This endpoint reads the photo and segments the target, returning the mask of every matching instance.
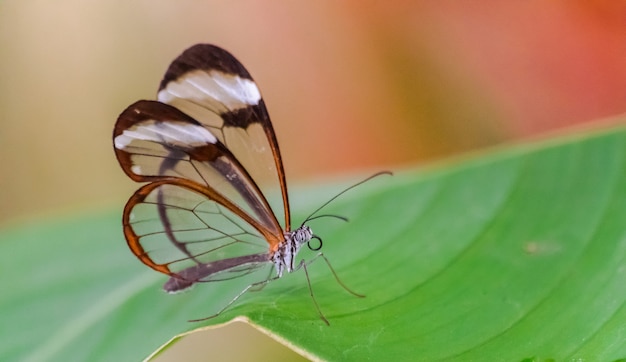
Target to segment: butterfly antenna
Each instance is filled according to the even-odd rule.
[[[330,217],[334,218],[339,219],[346,222],[348,221],[348,218],[345,217],[340,215],[328,214],[323,214],[321,215],[313,216],[306,219],[306,222],[316,219],[326,217]]]
[[[333,215],[325,215],[313,216],[318,212],[330,203],[348,191],[364,183],[369,181],[374,178],[383,175],[393,175],[393,173],[389,171],[382,171],[377,173],[376,173],[357,183],[352,185],[340,192],[336,195],[327,201],[318,208],[307,217],[302,223],[302,225],[311,220],[321,217],[333,217],[341,219],[347,222],[347,218],[339,216]]]

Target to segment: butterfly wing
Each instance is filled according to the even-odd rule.
[[[121,167],[130,178],[138,182],[155,181],[167,178],[178,178],[192,181],[212,190],[239,206],[240,210],[254,217],[262,233],[282,234],[280,226],[276,220],[265,198],[245,168],[240,164],[235,156],[207,129],[201,124],[172,106],[154,101],[138,101],[126,109],[118,118],[114,132],[114,148]]]
[[[259,179],[273,181],[283,198],[282,208],[289,226],[289,213],[285,180],[277,142],[258,89],[243,66],[227,52],[211,45],[196,45],[185,52],[171,64],[161,84],[158,101],[139,101],[127,108],[119,117],[114,130],[114,148],[121,167],[130,178],[139,182],[152,182],[139,189],[127,203],[123,216],[124,231],[130,248],[142,262],[156,270],[173,276],[175,284],[170,291],[179,290],[196,282],[226,279],[252,272],[261,261],[269,261],[269,255],[283,239],[283,230],[264,194],[255,181]]]
[[[124,232],[130,249],[145,264],[158,271],[172,276],[163,288],[169,292],[175,292],[186,288],[197,282],[226,280],[242,276],[254,272],[269,260],[266,239],[252,226],[256,222],[250,219],[221,195],[199,184],[182,179],[165,179],[144,185],[130,198],[124,210]]]
[[[290,230],[290,218],[288,197],[284,170],[276,137],[266,108],[259,90],[251,76],[242,64],[228,52],[218,47],[207,44],[199,44],[189,48],[173,61],[169,67],[159,87],[158,101],[172,105],[203,124],[231,151],[261,188],[263,194],[277,196],[269,198],[274,215],[284,215],[283,229]]]

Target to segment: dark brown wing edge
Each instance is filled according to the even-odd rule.
[[[248,264],[256,264],[268,262],[270,257],[270,253],[262,253],[236,257],[214,261],[214,262],[198,264],[194,266],[184,269],[176,273],[171,275],[170,279],[163,285],[163,289],[169,293],[175,293],[191,287],[192,285],[213,274],[221,272],[229,269]]]

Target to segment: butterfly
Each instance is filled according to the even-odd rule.
[[[239,61],[223,48],[207,44],[197,44],[187,49],[171,63],[160,84],[156,101],[140,100],[127,107],[118,117],[113,134],[114,151],[123,171],[135,182],[147,182],[130,197],[124,209],[122,219],[124,234],[130,249],[139,260],[149,267],[170,277],[162,288],[169,293],[180,292],[198,283],[228,280],[244,276],[270,265],[274,275],[248,285],[223,308],[205,320],[219,315],[250,289],[260,288],[288,273],[304,268],[313,302],[321,319],[329,325],[312,292],[307,266],[318,258],[324,260],[341,286],[355,296],[363,297],[346,287],[340,280],[327,259],[321,252],[309,261],[295,262],[298,253],[305,243],[313,250],[321,249],[322,240],[304,223],[318,217],[329,216],[346,219],[335,215],[314,215],[318,209],[298,227],[292,230],[286,179],[276,135],[259,89],[249,73]],[[283,216],[284,224],[279,223],[277,215]]]

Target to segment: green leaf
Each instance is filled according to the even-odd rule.
[[[145,357],[179,333],[245,316],[250,323],[308,356],[326,360],[510,360],[514,361],[587,360],[616,360],[626,357],[626,127],[518,146],[422,171],[402,172],[391,178],[382,177],[348,193],[325,211],[351,218],[349,224],[329,219],[316,220],[311,227],[324,238],[324,250],[342,281],[367,297],[359,299],[342,290],[322,260],[310,265],[311,282],[316,298],[331,326],[326,326],[315,311],[302,270],[284,277],[258,292],[248,293],[219,317],[200,323],[190,323],[186,320],[211,315],[238,292],[235,284],[219,283],[198,286],[194,291],[171,296],[159,291],[165,277],[144,267],[124,246],[118,212],[51,221],[0,232],[0,270],[4,286],[0,300],[0,360],[137,360]],[[295,220],[302,220],[312,209],[344,186],[335,185],[294,191]],[[306,259],[315,255],[314,251],[302,250]]]

